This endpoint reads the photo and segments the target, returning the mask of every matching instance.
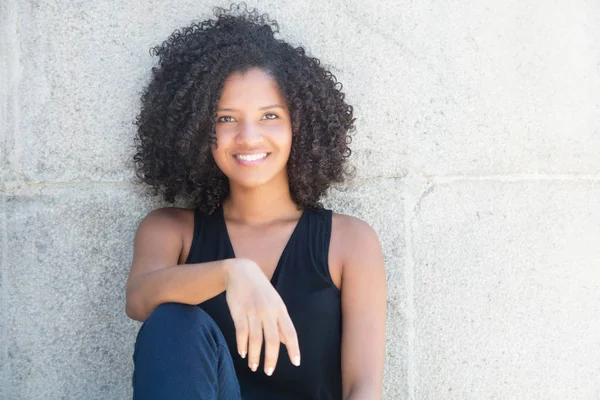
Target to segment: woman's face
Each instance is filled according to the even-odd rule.
[[[253,68],[243,73],[235,73],[228,77],[217,105],[216,133],[217,147],[212,148],[213,157],[221,171],[229,178],[230,184],[250,188],[272,183],[287,183],[286,165],[291,151],[292,135],[291,121],[287,105],[274,79],[260,68]]]

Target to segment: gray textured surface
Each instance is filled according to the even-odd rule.
[[[418,2],[381,0],[369,6],[357,0],[259,2],[251,3],[279,20],[284,38],[307,46],[340,78],[358,119],[353,149],[358,176],[346,192],[333,192],[327,204],[340,211],[367,219],[379,233],[385,253],[389,288],[385,399],[600,399],[600,145],[600,3],[594,0],[547,2]],[[103,2],[29,1],[0,1],[0,364],[0,399],[124,399],[130,396],[131,353],[137,325],[123,314],[124,290],[135,226],[147,210],[159,206],[131,185],[132,170],[129,160],[138,97],[154,62],[147,49],[163,40],[175,29],[208,15],[213,4],[182,0],[176,4],[160,1]]]
[[[416,343],[416,367],[419,372],[415,398],[452,399],[510,398],[529,399],[549,398],[564,399],[600,399],[600,332],[598,328],[600,275],[600,206],[600,182],[556,182],[522,181],[518,182],[459,182],[435,185],[421,203],[412,225],[413,242],[422,244],[412,248],[415,265]]]
[[[128,270],[127,259],[131,257],[131,243],[135,225],[151,206],[127,185],[66,184],[48,186],[25,190],[15,195],[4,196],[8,246],[5,250],[3,300],[5,328],[2,337],[8,346],[3,374],[9,385],[5,399],[91,399],[126,398],[130,390],[129,386],[132,348],[137,324],[127,318],[124,312],[124,289]]]

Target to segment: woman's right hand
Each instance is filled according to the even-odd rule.
[[[275,369],[279,353],[280,343],[285,344],[292,364],[298,366],[300,362],[300,353],[296,331],[283,301],[271,283],[260,268],[254,261],[247,259],[229,259],[226,270],[226,298],[235,327],[238,352],[242,358],[248,355],[248,365],[254,372],[258,368],[263,338],[265,343],[264,372],[270,376]]]

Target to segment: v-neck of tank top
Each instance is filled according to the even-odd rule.
[[[280,273],[281,268],[281,264],[284,258],[287,253],[292,242],[297,234],[299,228],[303,222],[307,213],[306,207],[302,212],[302,213],[294,228],[279,257],[277,263],[270,281],[273,286],[276,286],[277,280]],[[225,219],[224,214],[222,206],[219,208],[220,216],[220,222],[223,230],[227,248],[229,252],[229,255],[233,258],[237,258],[231,240]]]

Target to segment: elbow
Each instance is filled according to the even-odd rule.
[[[344,393],[343,398],[345,400],[373,400],[382,398],[382,386],[374,383],[364,383],[360,384],[354,385],[348,390]]]
[[[125,312],[128,317],[133,320],[139,321],[140,322],[144,322],[142,318],[140,317],[140,313],[132,306],[128,303],[127,303],[125,308]]]
[[[145,322],[147,315],[143,310],[141,303],[137,297],[134,293],[130,293],[130,290],[128,290],[126,296],[125,314],[131,319],[141,322]]]

